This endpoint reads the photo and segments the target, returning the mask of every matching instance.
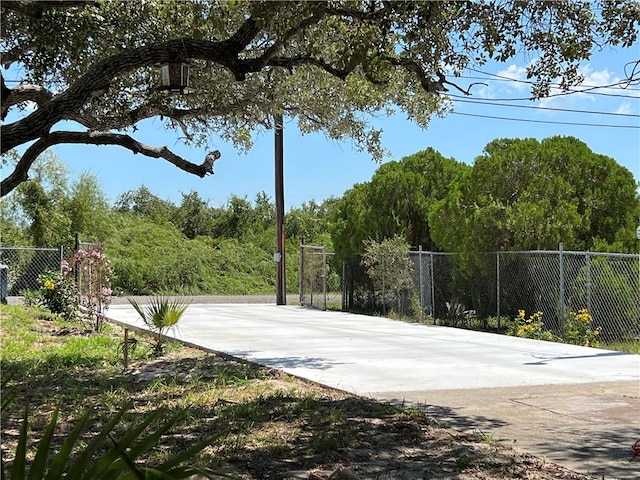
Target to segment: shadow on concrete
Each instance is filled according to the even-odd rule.
[[[342,363],[328,360],[324,358],[316,357],[256,357],[252,355],[256,352],[248,351],[232,351],[230,355],[268,367],[278,369],[284,369],[305,368],[321,370],[326,370]]]
[[[525,365],[543,365],[551,361],[560,360],[569,360],[583,358],[598,358],[614,356],[625,356],[630,354],[623,352],[606,351],[606,352],[587,355],[573,355],[565,356],[549,357],[545,357],[533,355],[534,358],[540,358],[541,360],[534,362],[529,362],[523,364]]]
[[[384,401],[392,405],[402,407],[407,407],[421,411],[433,419],[434,422],[440,426],[454,429],[458,431],[475,431],[479,433],[489,435],[496,429],[508,425],[508,423],[499,419],[486,417],[481,415],[464,415],[458,412],[460,410],[453,407],[425,404],[427,403],[406,403],[404,399],[385,399]]]
[[[553,440],[554,436],[564,436],[565,432],[560,429],[556,432],[541,433],[536,449],[537,452],[550,458],[559,463],[582,464],[580,471],[596,478],[627,480],[637,480],[640,476],[640,457],[634,456],[631,447],[640,435],[640,431],[631,431],[627,429],[599,428],[597,424],[592,424],[591,428],[580,431],[568,432],[576,440],[571,444],[563,443],[560,449]],[[630,415],[635,413],[630,411]]]

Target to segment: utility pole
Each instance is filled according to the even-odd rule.
[[[283,118],[282,114],[274,114],[274,121],[275,159],[275,199],[276,221],[276,250],[274,257],[276,264],[276,305],[286,305],[286,274],[285,251],[284,212],[284,173],[283,150]]]

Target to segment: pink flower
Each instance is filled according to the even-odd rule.
[[[104,285],[101,290],[102,295],[104,296],[108,296],[112,294],[112,289],[108,287],[104,287]]]
[[[66,260],[63,260],[61,263],[61,269],[64,275],[68,275],[72,270],[71,266],[69,264]]]

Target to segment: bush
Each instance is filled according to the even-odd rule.
[[[601,331],[601,327],[593,328],[593,319],[587,309],[583,309],[576,312],[570,312],[566,318],[562,330],[563,338],[555,337],[552,332],[546,329],[542,320],[543,313],[539,311],[526,318],[524,310],[520,310],[518,316],[508,327],[508,334],[519,337],[562,342],[577,345],[588,346],[598,348],[600,343],[599,338]]]
[[[593,328],[593,320],[591,315],[586,308],[576,312],[570,312],[567,316],[564,326],[564,334],[565,342],[571,344],[595,347],[599,347],[599,336],[601,332],[601,327]]]
[[[78,313],[78,291],[74,282],[70,277],[65,275],[61,272],[48,271],[38,276],[38,282],[40,286],[39,290],[34,293],[34,298],[29,301],[35,303],[40,303],[53,313],[70,320],[75,319]]]
[[[518,315],[511,324],[508,330],[508,334],[520,337],[527,338],[550,341],[555,340],[554,334],[544,328],[544,324],[542,320],[543,312],[538,311],[527,318],[524,310],[520,310]]]

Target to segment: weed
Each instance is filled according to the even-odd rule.
[[[618,351],[627,353],[636,354],[640,354],[640,338],[635,340],[619,341],[614,341],[604,342],[600,344],[600,348],[608,350]]]
[[[500,441],[494,437],[494,433],[487,433],[483,431],[478,429],[475,433],[482,442],[488,444],[488,445],[492,445]]]
[[[456,468],[459,472],[460,471],[464,470],[470,467],[472,462],[470,457],[466,454],[463,454],[457,458],[455,462]]]
[[[316,453],[321,453],[331,451],[335,451],[349,446],[356,436],[356,431],[347,427],[328,430],[319,430],[314,433],[310,441],[310,448]]]

